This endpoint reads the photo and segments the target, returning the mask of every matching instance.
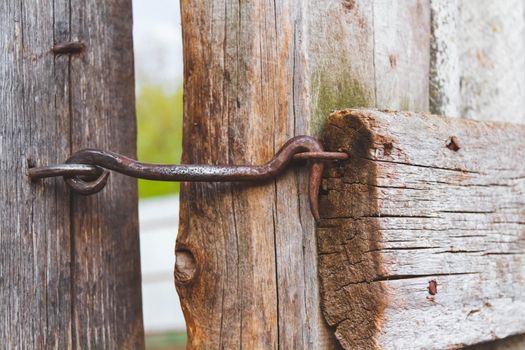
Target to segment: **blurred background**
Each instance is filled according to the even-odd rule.
[[[182,89],[183,75],[180,9],[179,0],[133,0],[133,25],[136,85],[136,102],[138,137],[137,151],[139,160],[147,162],[162,163],[180,163],[182,140]],[[139,210],[144,324],[146,333],[146,349],[185,349],[186,335],[184,320],[175,288],[173,277],[175,243],[178,226],[178,201],[179,183],[174,183],[139,180]]]

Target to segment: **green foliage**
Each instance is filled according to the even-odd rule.
[[[178,89],[174,94],[168,94],[159,86],[144,86],[141,89],[136,101],[138,142],[137,148],[138,160],[151,163],[180,163],[182,148],[182,127],[183,105],[182,99],[183,93],[182,88]],[[178,193],[180,185],[176,182],[164,182],[143,180],[139,180],[139,197],[143,198],[164,195],[174,193]]]
[[[164,350],[171,349],[175,350],[180,349],[184,349],[187,342],[187,336],[185,331],[174,331],[160,334],[156,334],[146,335],[145,342],[145,348],[149,350],[150,349],[162,349]]]

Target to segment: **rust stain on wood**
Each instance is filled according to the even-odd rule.
[[[354,3],[357,1],[353,0],[343,0],[342,3],[343,6],[345,10],[350,11],[354,9],[356,4]]]
[[[389,61],[391,68],[395,68],[397,65],[397,56],[394,54],[390,54],[389,57]]]
[[[325,180],[325,191],[321,198],[322,218],[318,230],[318,242],[322,303],[322,307],[326,320],[330,326],[334,327],[336,336],[344,348],[353,349],[372,349],[379,348],[378,337],[383,319],[383,313],[387,303],[388,293],[381,279],[383,262],[379,254],[380,230],[376,221],[361,221],[358,217],[375,215],[379,212],[376,205],[377,189],[374,185],[376,178],[376,165],[366,159],[376,143],[384,140],[374,139],[369,127],[373,121],[363,114],[341,111],[331,115],[325,128],[324,141],[327,149],[337,149],[350,153],[350,160],[340,165],[333,165],[327,172],[331,177]],[[352,183],[355,190],[351,196],[339,196],[343,182]],[[352,217],[343,220],[331,219],[341,214]],[[385,149],[391,151],[392,143],[387,141]],[[342,209],[350,212],[345,214],[341,213]],[[346,262],[342,267],[340,261]]]
[[[455,152],[459,151],[460,149],[460,148],[457,136],[452,136],[447,140],[446,145],[446,147],[451,150]]]
[[[429,294],[433,296],[437,294],[437,287],[438,285],[436,280],[430,280],[428,286],[428,290]]]

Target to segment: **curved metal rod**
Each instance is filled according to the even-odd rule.
[[[116,153],[94,149],[87,149],[77,152],[66,161],[68,168],[60,169],[60,166],[46,167],[50,172],[46,173],[45,168],[30,168],[28,174],[33,179],[60,175],[64,176],[66,183],[75,191],[82,194],[92,194],[101,190],[106,184],[109,174],[108,169],[137,178],[165,181],[261,181],[274,178],[283,172],[292,159],[310,159],[309,200],[312,213],[315,219],[319,220],[318,196],[324,164],[322,160],[346,159],[349,155],[338,152],[323,152],[323,148],[320,142],[311,136],[298,136],[291,139],[283,145],[272,159],[263,165],[200,165],[186,164],[179,165],[165,164],[153,164],[143,163]],[[83,165],[92,167],[79,169]],[[79,170],[76,174],[75,167]],[[93,179],[94,174],[98,177]]]
[[[95,177],[100,177],[104,169],[93,165],[85,164],[60,164],[49,166],[28,168],[27,175],[33,180],[50,177],[56,177],[60,176],[69,177],[76,176]]]

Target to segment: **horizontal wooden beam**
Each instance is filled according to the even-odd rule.
[[[333,327],[342,346],[347,349],[402,348],[454,348],[525,332],[525,167],[525,126],[497,123],[488,123],[420,114],[371,110],[345,110],[332,113],[325,128],[325,143],[330,150],[346,150],[352,155],[349,161],[329,168],[323,181],[321,201],[322,220],[318,229],[319,265],[322,296],[322,308],[326,321]]]

